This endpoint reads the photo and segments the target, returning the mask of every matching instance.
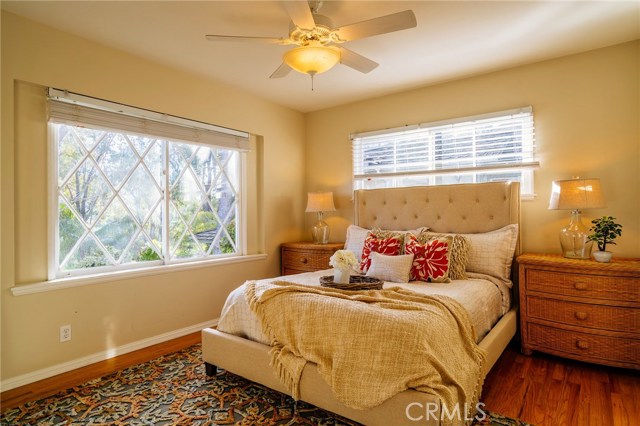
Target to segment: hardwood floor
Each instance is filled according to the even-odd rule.
[[[640,423],[640,373],[635,371],[598,366],[535,353],[529,357],[520,354],[516,346],[511,344],[503,354],[485,380],[482,400],[488,410],[526,421],[538,426],[634,426]],[[4,392],[0,396],[2,410],[51,395],[57,392],[107,374],[189,346],[200,341],[200,332],[85,367],[77,370]]]
[[[640,372],[631,370],[601,366],[564,359],[534,352],[533,356],[525,356],[519,353],[516,345],[512,344],[504,352],[485,380],[482,400],[488,409],[509,417],[515,417],[538,426],[630,426],[640,424]]]

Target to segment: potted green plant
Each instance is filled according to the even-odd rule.
[[[592,220],[593,225],[589,230],[593,232],[588,236],[588,240],[597,242],[598,250],[593,252],[593,256],[596,261],[603,262],[609,262],[612,256],[612,252],[606,251],[607,245],[616,245],[614,241],[622,232],[622,225],[615,222],[615,218],[610,216],[604,216],[601,218]]]

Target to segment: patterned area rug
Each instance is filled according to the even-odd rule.
[[[0,425],[41,425],[95,426],[128,425],[197,425],[202,426],[225,425],[281,425],[358,426],[354,422],[304,403],[295,404],[290,397],[224,371],[219,371],[216,377],[206,377],[199,344],[186,349],[134,366],[59,393],[50,397],[7,410],[0,415]],[[523,422],[489,413],[485,420],[473,422],[473,426],[530,426]]]

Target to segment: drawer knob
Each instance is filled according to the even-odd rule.
[[[576,343],[576,347],[584,350],[589,349],[589,343],[586,341],[581,340],[577,340]]]
[[[587,288],[587,283],[581,282],[575,282],[574,284],[574,288],[578,290],[586,290]]]
[[[580,311],[576,311],[574,314],[576,319],[581,320],[586,320],[588,316],[588,313],[586,312]]]
[[[308,259],[306,257],[302,257],[301,256],[300,261],[302,264],[306,264],[308,263]]]

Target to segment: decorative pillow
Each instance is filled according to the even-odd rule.
[[[373,230],[369,234],[365,240],[362,253],[360,268],[362,272],[367,272],[368,269],[371,263],[371,253],[374,252],[392,256],[400,255],[402,251],[404,239],[404,234],[389,231]]]
[[[497,230],[485,233],[471,234],[461,234],[468,239],[470,247],[469,258],[466,271],[490,275],[501,279],[505,281],[509,281],[514,254],[518,236],[518,224],[511,224]]]
[[[450,234],[427,232],[425,232],[418,235],[418,240],[422,243],[435,238],[452,237],[452,243],[450,247],[450,257],[449,278],[453,280],[461,280],[468,279],[466,272],[469,256],[470,245],[468,240],[464,235],[456,234]]]
[[[414,254],[392,256],[381,254],[376,252],[372,252],[370,266],[366,274],[366,276],[374,277],[384,281],[387,281],[401,283],[407,283],[409,280]]]
[[[404,235],[408,233],[418,234],[429,229],[425,227],[418,228],[414,230],[404,231],[394,230],[388,231],[377,229],[373,231],[356,225],[349,225],[347,229],[345,246],[344,249],[353,252],[358,262],[362,262],[362,254],[365,241],[370,232],[374,232],[379,239],[384,235]]]
[[[449,276],[450,264],[450,249],[453,243],[453,238],[450,236],[446,236],[429,240],[422,244],[415,235],[409,235],[405,244],[405,254],[412,254],[414,256],[409,278],[413,281],[450,282]]]
[[[344,249],[353,252],[358,262],[361,262],[362,258],[362,253],[364,245],[365,240],[369,234],[370,230],[354,225],[350,225],[347,229],[345,246]]]

